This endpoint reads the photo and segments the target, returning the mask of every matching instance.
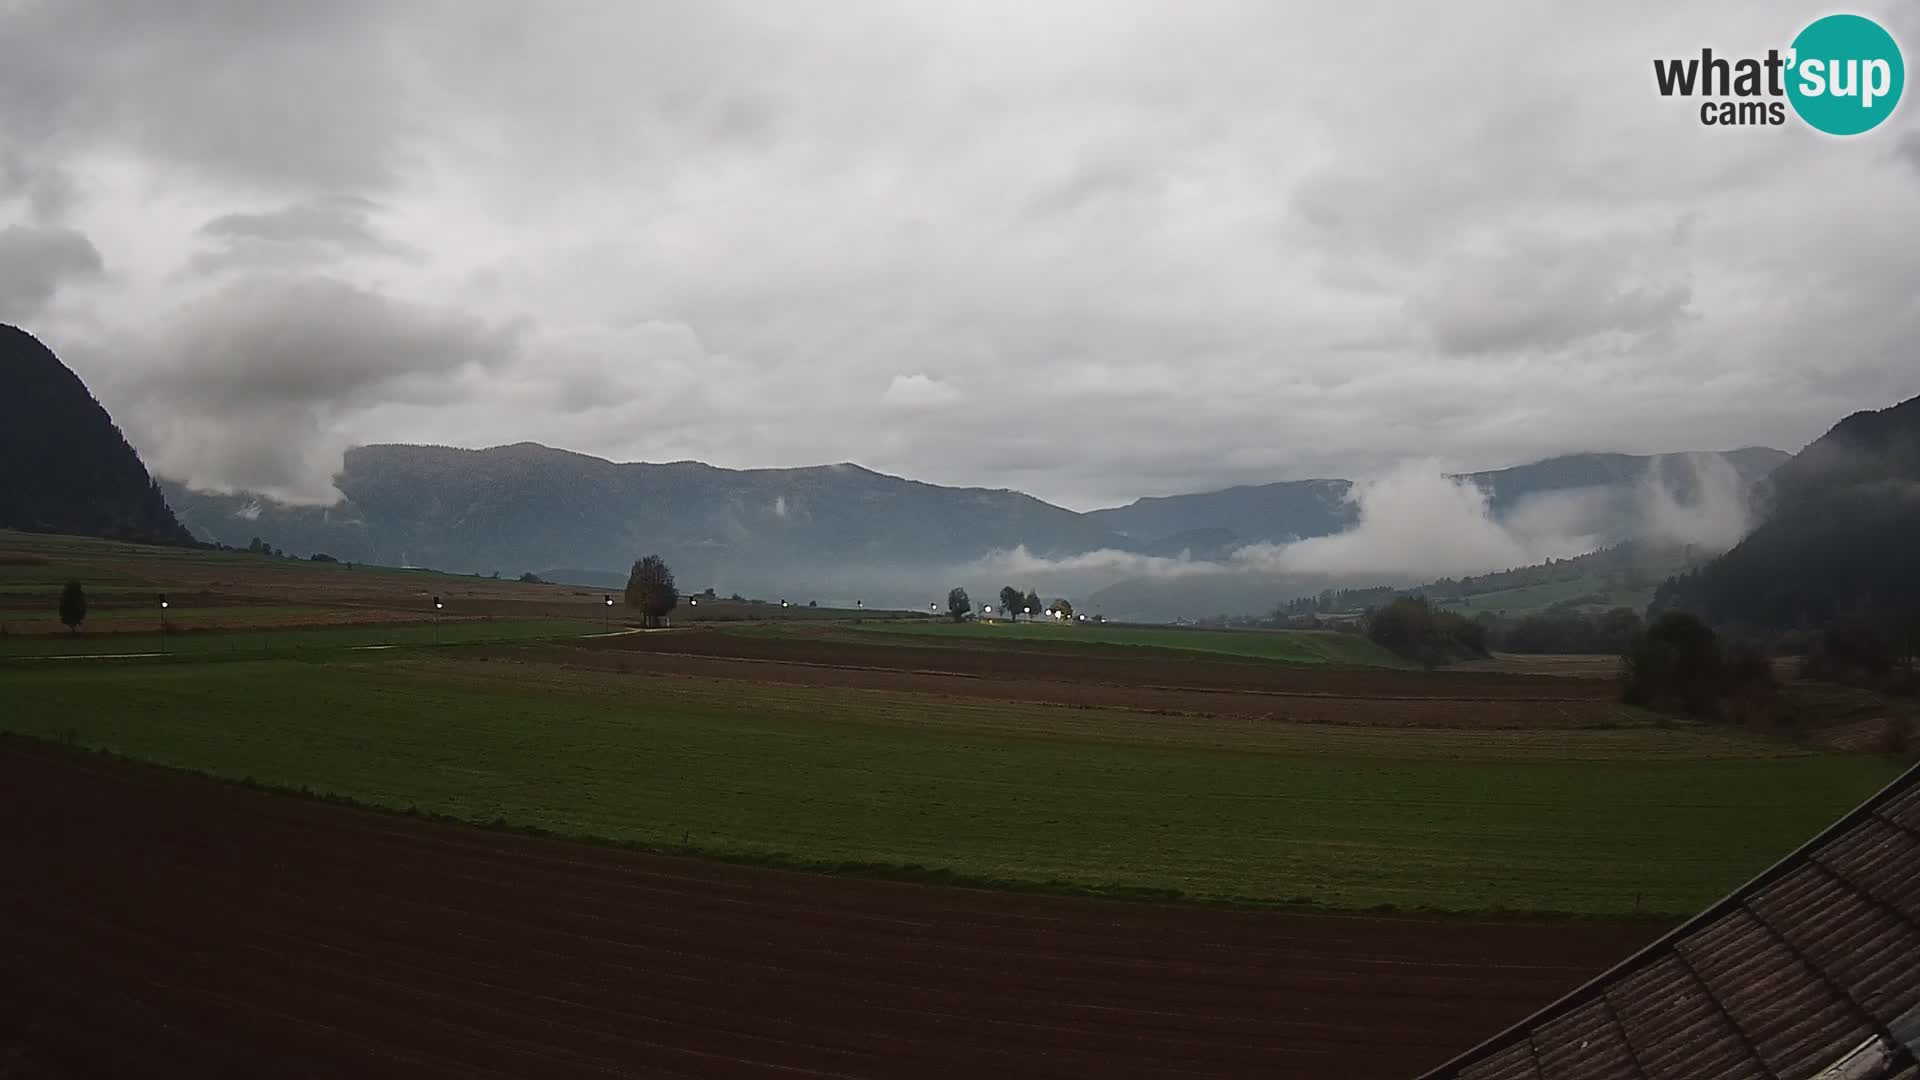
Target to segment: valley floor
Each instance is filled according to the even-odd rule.
[[[819,1076],[1190,1077],[1322,1075],[1398,1079],[1432,1065],[1567,990],[1658,933],[1655,924],[1490,924],[1223,911],[846,880],[509,836],[273,796],[165,771],[0,739],[0,912],[0,1047],[12,1076],[584,1077],[636,1071],[651,1077]]]

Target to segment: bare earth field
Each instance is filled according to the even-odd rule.
[[[1143,688],[1196,689],[1384,699],[1415,698],[1426,700],[1614,701],[1618,690],[1608,684],[1546,676],[1299,665],[1228,659],[1164,649],[1058,649],[921,646],[874,642],[872,634],[834,634],[826,630],[777,634],[753,634],[703,630],[696,632],[603,641],[593,648],[622,654],[645,653],[793,663],[840,668],[933,673],[989,679],[1034,679]]]
[[[0,910],[0,1057],[12,1078],[88,1075],[507,1077],[958,1076],[1049,1077],[1408,1076],[1526,1014],[1655,936],[1656,924],[1535,924],[1298,915],[1031,896],[796,874],[488,833],[294,799],[0,739]]]
[[[940,695],[953,698],[1137,711],[1157,716],[1233,717],[1280,722],[1488,729],[1606,728],[1645,723],[1612,701],[1585,696],[1545,697],[1536,689],[1448,680],[1419,695],[1420,687],[1391,678],[1394,674],[1307,669],[1250,673],[1209,671],[1204,664],[1172,663],[1164,673],[1152,665],[1020,657],[1023,663],[1005,663],[1010,657],[985,657],[987,671],[965,671],[979,658],[963,650],[930,650],[954,656],[897,657],[886,647],[864,653],[831,645],[812,651],[810,660],[775,660],[709,655],[730,648],[726,634],[648,635],[524,649],[521,654],[579,669],[743,680],[753,682]],[[1144,680],[1164,676],[1201,687],[1123,681],[1129,676]],[[889,659],[930,667],[894,667]],[[746,642],[747,651],[761,651],[762,642]]]

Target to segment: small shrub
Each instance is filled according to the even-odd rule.
[[[1908,715],[1894,715],[1886,718],[1881,731],[1876,741],[1875,749],[1879,752],[1899,756],[1904,756],[1916,750],[1915,725],[1913,717]]]

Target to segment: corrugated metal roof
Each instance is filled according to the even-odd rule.
[[[1920,1080],[1920,766],[1915,767],[1785,859],[1672,932],[1553,1005],[1421,1078],[1427,1080],[1815,1080]]]

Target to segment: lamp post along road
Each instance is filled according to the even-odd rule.
[[[164,656],[167,652],[166,641],[167,622],[166,615],[169,604],[165,594],[160,594],[158,598],[161,615],[160,620],[161,642],[161,651]]]
[[[443,603],[438,595],[433,596],[434,614],[434,642],[437,646],[440,640],[439,636],[440,614],[443,607]]]

